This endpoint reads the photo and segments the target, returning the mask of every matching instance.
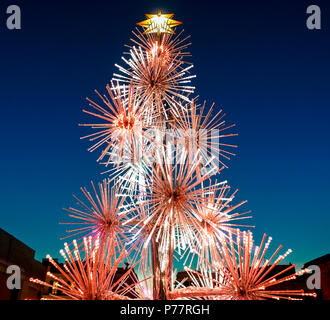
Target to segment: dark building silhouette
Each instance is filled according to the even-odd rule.
[[[34,259],[35,251],[2,229],[0,227],[0,300],[7,300],[40,299],[42,295],[43,289],[40,285],[29,282],[29,278],[32,277],[41,279],[45,279],[45,269],[41,263]],[[7,280],[11,273],[7,273],[7,268],[12,265],[15,265],[19,267],[21,272],[21,289],[15,289],[9,290],[7,286]]]

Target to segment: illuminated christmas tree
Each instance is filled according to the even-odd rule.
[[[238,211],[246,201],[234,203],[237,191],[232,192],[227,182],[220,178],[236,146],[228,140],[237,134],[231,132],[233,125],[227,125],[222,110],[214,112],[214,105],[201,104],[192,96],[195,88],[190,84],[195,76],[191,73],[193,66],[189,61],[188,42],[182,31],[174,29],[182,23],[173,19],[173,14],[156,13],[147,15],[147,20],[139,22],[127,51],[122,58],[124,66],[115,64],[118,69],[104,94],[97,92],[98,100],[87,99],[90,107],[83,111],[96,119],[85,125],[95,130],[86,136],[92,143],[89,151],[101,150],[98,161],[106,166],[109,177],[100,184],[98,190],[92,183],[92,193],[83,187],[83,198],[77,198],[78,206],[67,209],[74,220],[66,223],[76,226],[68,231],[70,236],[80,236],[74,243],[73,254],[65,244],[66,254],[61,251],[66,263],[62,269],[51,257],[50,261],[60,272],[65,279],[57,279],[53,274],[48,275],[60,283],[63,292],[68,298],[81,299],[128,299],[128,293],[135,292],[136,298],[167,299],[193,298],[246,300],[251,299],[296,299],[308,295],[301,290],[271,290],[274,285],[293,279],[307,270],[283,277],[281,272],[271,276],[269,272],[289,254],[290,250],[273,261],[279,250],[268,260],[264,259],[270,240],[265,243],[265,236],[259,247],[253,247],[252,232],[240,231],[239,227],[251,227],[239,221],[250,217],[247,212]],[[129,286],[124,284],[130,271],[114,282],[116,267],[125,262],[140,272],[142,279],[137,279]],[[193,283],[189,288],[175,282],[174,265],[175,258],[181,261]],[[80,257],[79,242],[83,238],[81,245],[84,256]],[[33,278],[33,282],[44,283]]]

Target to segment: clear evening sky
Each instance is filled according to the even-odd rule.
[[[285,261],[300,264],[330,252],[330,246],[330,170],[330,132],[329,128],[330,106],[330,4],[326,1],[219,1],[72,1],[0,1],[0,90],[1,124],[0,227],[35,249],[37,258],[42,259],[48,252],[55,258],[64,243],[58,239],[65,234],[65,226],[59,225],[59,221],[68,221],[67,213],[61,209],[75,204],[72,194],[81,195],[79,188],[102,180],[103,167],[95,162],[99,152],[87,153],[90,142],[78,138],[90,132],[87,128],[78,127],[78,123],[90,122],[90,118],[82,113],[86,96],[94,98],[94,88],[102,91],[116,69],[114,64],[118,63],[137,21],[144,20],[144,13],[156,12],[158,8],[176,15],[174,19],[182,21],[186,34],[191,34],[191,60],[194,64],[196,94],[226,111],[228,123],[235,123],[239,136],[230,141],[239,145],[238,152],[222,175],[234,189],[240,189],[236,201],[249,200],[243,209],[252,210],[253,219],[247,223],[255,225],[254,236],[259,242],[264,232],[273,237],[272,248],[280,244],[294,251]],[[6,27],[6,7],[11,4],[19,5],[22,12],[22,30],[9,31]],[[312,4],[320,5],[322,15],[322,30],[308,30],[306,26],[306,7]]]

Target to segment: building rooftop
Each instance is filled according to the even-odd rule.
[[[327,254],[312,260],[304,264],[304,268],[305,268],[311,265],[316,265],[323,264],[329,262],[330,262],[330,254]]]

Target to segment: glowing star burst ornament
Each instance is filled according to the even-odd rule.
[[[229,148],[237,148],[237,145],[224,143],[224,139],[238,135],[235,133],[226,133],[226,131],[235,125],[227,125],[224,119],[225,115],[221,109],[214,115],[212,115],[214,104],[206,111],[206,103],[204,102],[202,106],[197,105],[194,99],[189,106],[177,117],[173,114],[176,120],[171,123],[179,144],[190,154],[195,154],[198,149],[200,153],[201,164],[200,169],[205,171],[207,167],[216,167],[223,166],[227,168],[227,165],[221,160],[223,159],[230,160],[230,156],[234,156],[235,154],[227,150]]]
[[[181,24],[183,22],[181,22],[171,19],[174,15],[175,14],[164,14],[160,11],[156,14],[145,14],[148,19],[137,23],[137,25],[141,26],[145,29],[144,33],[158,33],[156,34],[165,33],[169,33],[173,34],[175,32],[171,29],[174,27]]]
[[[216,285],[199,287],[194,287],[179,289],[171,293],[171,298],[186,297],[210,297],[215,296],[223,300],[261,300],[274,299],[278,300],[283,299],[294,300],[301,299],[305,296],[311,296],[315,297],[315,294],[306,293],[302,290],[294,290],[282,289],[277,286],[283,283],[295,279],[296,277],[308,272],[308,268],[294,273],[290,272],[295,268],[294,264],[276,272],[276,267],[292,250],[287,250],[286,253],[275,258],[282,246],[279,246],[269,259],[265,259],[265,255],[272,239],[270,236],[266,243],[266,233],[263,237],[260,246],[254,247],[253,235],[250,231],[242,233],[244,239],[241,239],[241,233],[237,229],[236,240],[236,245],[232,236],[229,237],[229,241],[222,241],[218,249],[219,257],[211,263],[204,259],[204,263],[206,263],[210,271],[208,277],[206,272],[200,273],[196,271],[186,268],[190,272],[201,278],[207,278],[199,283],[207,283],[211,281]],[[217,274],[216,278],[209,275],[213,273]]]
[[[125,284],[132,271],[134,265],[120,276],[116,278],[116,273],[119,266],[124,262],[128,255],[124,249],[119,253],[111,244],[100,247],[99,237],[93,242],[91,237],[84,238],[83,247],[83,256],[80,252],[76,241],[73,242],[74,246],[72,252],[65,243],[65,250],[61,250],[60,252],[65,261],[62,268],[55,260],[48,256],[48,261],[57,269],[58,276],[50,272],[46,273],[50,278],[57,283],[56,288],[62,292],[63,296],[50,295],[52,299],[61,300],[127,300],[138,282],[134,282],[130,285]],[[29,281],[53,288],[55,286],[31,277]]]
[[[79,208],[70,207],[69,209],[64,209],[70,212],[69,216],[75,219],[76,221],[61,224],[73,225],[78,227],[66,231],[71,234],[65,238],[78,235],[91,236],[94,238],[100,238],[101,244],[111,241],[112,244],[118,252],[122,249],[127,241],[129,241],[128,234],[128,228],[124,223],[134,210],[129,203],[125,195],[118,195],[121,193],[120,189],[116,185],[111,188],[108,179],[104,179],[102,183],[99,184],[99,192],[91,182],[94,196],[85,188],[81,188],[82,191],[87,201],[83,201],[74,196],[74,197],[78,202]]]
[[[187,161],[188,156],[184,151],[177,160],[173,153],[161,146],[157,151],[156,156],[156,165],[148,167],[144,174],[145,184],[143,193],[138,196],[145,207],[149,209],[149,215],[144,218],[143,224],[152,226],[148,237],[145,241],[146,246],[154,234],[163,252],[168,244],[172,242],[173,248],[186,248],[188,245],[191,249],[195,238],[193,231],[194,227],[198,227],[198,220],[201,221],[198,210],[198,206],[206,206],[208,201],[203,195],[211,191],[216,191],[222,183],[211,186],[204,184],[209,178],[208,174],[202,177],[197,174],[198,160],[198,152],[195,156],[195,161]]]
[[[162,62],[164,66],[171,61],[177,61],[182,60],[186,57],[191,56],[187,49],[191,44],[185,41],[190,38],[190,36],[182,37],[183,33],[183,29],[176,35],[167,33],[163,33],[159,36],[154,33],[143,34],[137,27],[135,31],[131,31],[135,37],[130,39],[134,44],[141,48],[147,53],[149,53],[150,60],[155,58],[155,56],[163,56]],[[184,63],[191,64],[190,62],[184,60]],[[133,46],[127,46],[133,50]]]
[[[249,225],[238,224],[238,220],[252,218],[246,215],[251,212],[249,211],[240,213],[234,211],[248,201],[243,201],[234,205],[231,204],[238,190],[230,194],[230,188],[224,180],[220,188],[211,186],[207,192],[203,193],[201,204],[197,204],[197,209],[200,219],[197,223],[195,242],[194,247],[198,257],[197,264],[199,266],[203,264],[203,259],[207,259],[209,261],[214,261],[218,257],[217,250],[217,244],[222,241],[226,241],[232,232],[236,232],[237,227],[252,227]],[[196,254],[190,255],[188,254],[185,263],[191,257],[190,267]],[[214,185],[218,185],[216,181]]]
[[[115,65],[121,73],[115,73],[113,80],[123,84],[132,86],[139,91],[141,101],[144,101],[148,107],[148,114],[154,117],[162,114],[166,119],[166,109],[173,108],[176,110],[176,115],[180,113],[178,109],[181,105],[174,98],[179,99],[183,101],[190,102],[189,95],[194,92],[195,87],[188,85],[195,76],[189,74],[189,70],[194,66],[192,65],[186,66],[184,61],[178,55],[172,56],[168,55],[166,51],[162,51],[157,55],[153,50],[145,51],[140,47],[134,47],[130,51],[129,58],[122,57],[122,60],[128,65],[127,69],[115,63]]]
[[[116,148],[116,153],[119,159],[122,157],[128,144],[132,149],[132,162],[137,155],[134,153],[140,153],[143,147],[142,144],[147,135],[142,135],[142,131],[151,120],[145,109],[145,103],[139,99],[139,95],[132,86],[125,87],[121,87],[112,81],[111,86],[107,85],[106,89],[110,97],[110,100],[106,95],[102,95],[95,91],[98,95],[104,105],[102,106],[87,98],[91,106],[96,112],[85,110],[82,111],[93,116],[102,121],[102,123],[84,124],[80,126],[86,126],[97,130],[98,132],[82,137],[82,139],[87,138],[91,141],[99,140],[87,150],[93,151],[102,146],[105,146],[98,161],[102,160],[114,148]],[[112,160],[110,158],[106,164]]]

